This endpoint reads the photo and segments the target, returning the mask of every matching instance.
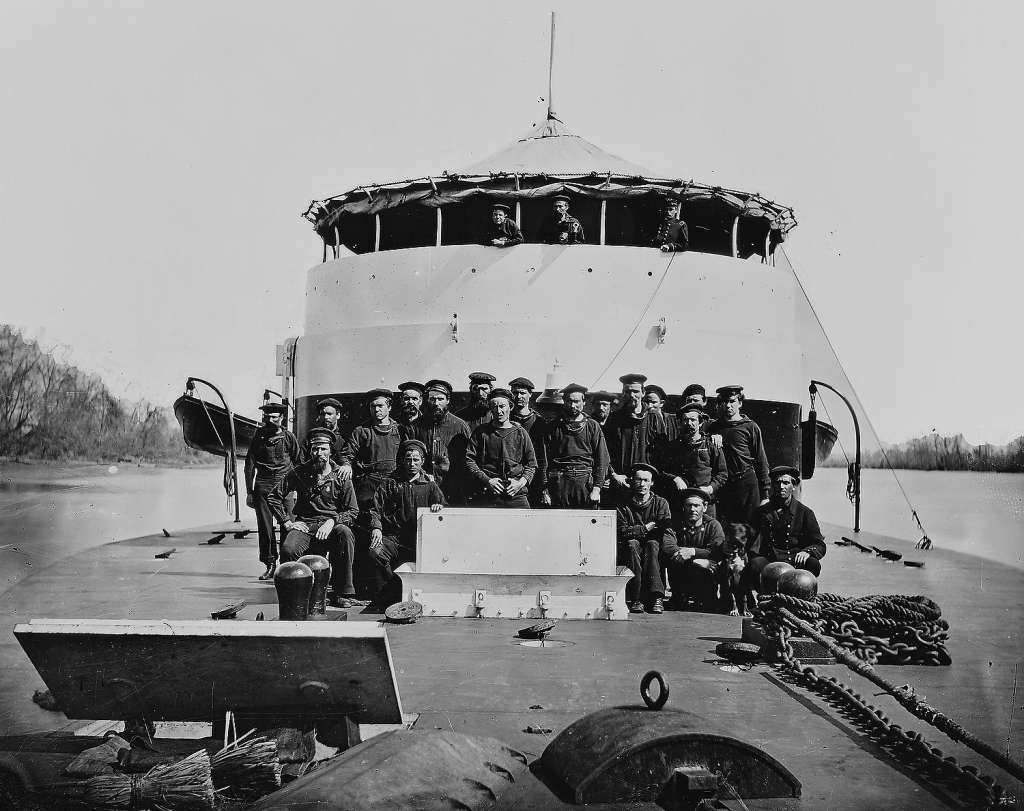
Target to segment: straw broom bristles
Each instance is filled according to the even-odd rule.
[[[85,802],[99,809],[131,809],[150,808],[159,811],[206,811],[214,807],[214,794],[210,759],[206,750],[199,750],[178,763],[156,766],[141,776],[118,774],[93,777],[85,783]]]
[[[263,796],[277,790],[281,785],[281,771],[276,740],[260,737],[249,738],[255,730],[250,731],[212,756],[211,763],[213,782],[218,791],[228,790],[233,794],[255,798]]]

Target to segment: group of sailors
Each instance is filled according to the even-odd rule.
[[[565,195],[555,195],[553,199],[553,213],[542,222],[539,235],[542,243],[561,245],[569,245],[586,243],[583,226],[578,219],[570,214],[570,198]],[[677,196],[667,195],[664,204],[664,213],[652,245],[665,252],[678,252],[687,250],[689,246],[689,235],[687,223],[681,219],[681,200]],[[502,249],[523,243],[524,238],[518,224],[511,216],[511,210],[508,205],[499,202],[492,205],[491,222],[483,243]]]
[[[707,392],[699,383],[686,386],[676,415],[665,414],[666,393],[637,372],[621,376],[622,393],[592,392],[575,382],[561,389],[561,412],[548,418],[534,408],[534,382],[521,376],[498,388],[489,372],[469,374],[470,405],[452,414],[453,386],[445,380],[401,383],[396,390],[374,389],[366,393],[367,419],[343,437],[339,425],[344,406],[330,396],[317,402],[318,422],[301,443],[282,424],[286,405],[264,404],[264,420],[250,445],[245,464],[247,503],[256,510],[263,578],[272,579],[278,559],[275,524],[282,526],[281,563],[310,552],[329,556],[332,564],[332,600],[342,606],[373,604],[380,609],[400,599],[401,584],[393,569],[416,558],[417,509],[441,510],[447,505],[497,508],[612,509],[616,510],[618,562],[635,572],[625,591],[630,612],[664,612],[667,570],[672,596],[666,607],[746,613],[762,567],[777,559],[818,574],[825,547],[814,513],[794,496],[801,474],[792,466],[769,467],[759,426],[743,414],[743,387],[734,385],[717,388],[717,419],[708,414]],[[286,496],[295,492],[294,506],[288,509]]]

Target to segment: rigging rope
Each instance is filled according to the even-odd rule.
[[[605,367],[591,384],[591,388],[596,387],[600,381],[618,358],[622,352],[636,333],[640,325],[656,298],[667,276],[667,274],[675,258],[676,253],[672,252],[660,279],[654,291],[636,321],[631,331]]]
[[[818,325],[819,329],[839,367],[841,373],[849,385],[854,396],[861,406],[861,412],[869,428],[877,441],[886,467],[892,475],[913,518],[922,534],[922,538],[916,544],[917,548],[928,549],[932,547],[932,541],[925,530],[918,514],[891,464],[872,421],[861,403],[850,378],[832,343],[814,306],[810,299],[791,259],[781,244],[778,249],[781,250],[808,306]]]
[[[232,499],[235,494],[235,466],[237,462],[231,449],[226,446],[213,420],[206,403],[202,398],[198,398],[200,403],[217,440],[225,452],[224,472],[222,481],[222,485],[226,493],[226,510],[230,516],[233,511],[233,504]],[[232,418],[228,412],[228,419]]]

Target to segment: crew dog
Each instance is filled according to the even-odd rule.
[[[721,547],[722,560],[717,568],[718,583],[723,602],[727,605],[731,616],[751,617],[750,609],[756,604],[752,590],[747,586],[747,579],[743,577],[743,572],[748,562],[748,551],[755,535],[753,528],[747,523],[724,523],[725,539]]]

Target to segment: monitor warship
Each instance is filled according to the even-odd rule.
[[[8,638],[3,681],[9,733],[0,765],[10,807],[55,790],[67,761],[104,727],[91,725],[73,741],[67,724],[28,703],[30,688],[75,671],[78,704],[65,707],[69,718],[210,720],[220,735],[225,707],[295,681],[302,719],[398,723],[408,728],[358,745],[321,768],[320,796],[301,780],[263,798],[259,809],[323,807],[446,808],[698,807],[782,809],[981,808],[992,794],[975,803],[894,753],[848,714],[765,664],[737,667],[716,655],[717,644],[741,638],[740,618],[689,612],[605,622],[614,612],[575,610],[531,582],[506,604],[473,590],[474,573],[458,582],[465,611],[426,611],[419,623],[378,625],[381,615],[350,612],[344,627],[367,626],[358,632],[303,630],[283,645],[241,613],[228,634],[196,622],[226,601],[272,618],[277,612],[274,588],[248,575],[255,563],[250,525],[239,521],[124,540],[70,557],[22,581],[8,594],[20,618],[90,617],[60,628],[73,642],[41,652],[31,641],[52,632],[54,620],[38,619],[18,631],[32,661]],[[800,466],[808,479],[835,439],[832,427],[802,419],[803,393],[812,379],[826,378],[836,365],[781,245],[796,223],[793,211],[764,197],[649,172],[572,134],[549,107],[547,121],[511,145],[472,165],[413,180],[364,186],[311,204],[305,213],[323,242],[323,260],[307,273],[305,331],[279,349],[283,395],[295,405],[297,433],[312,427],[315,401],[328,395],[342,402],[347,425],[357,423],[365,390],[407,379],[460,378],[471,369],[487,368],[503,379],[543,369],[548,398],[570,379],[608,389],[623,371],[640,370],[672,392],[692,381],[741,381],[752,395],[745,410],[762,426],[770,462]],[[908,682],[980,737],[1020,759],[1017,686],[1024,573],[959,554],[931,549],[924,568],[912,569],[832,543],[854,533],[839,524],[824,524],[829,544],[820,590],[840,594],[930,594],[950,624],[950,666],[879,666],[889,679]],[[195,644],[132,648],[132,655],[152,658],[151,687],[114,678],[94,659],[95,681],[84,680],[76,648],[88,634],[200,639],[227,652],[196,664],[195,683],[218,689],[196,696],[181,671]],[[1020,782],[886,700],[874,698],[895,723],[921,732],[966,765],[993,775],[1010,795],[1021,792]],[[534,236],[554,194],[568,194],[589,241],[571,246],[537,244]],[[681,197],[692,235],[691,251],[667,255],[650,246],[661,201],[667,193]],[[495,200],[511,205],[526,243],[502,250],[478,243]],[[663,711],[644,709],[636,689],[647,671],[657,671],[671,690]],[[299,655],[306,640],[342,640],[331,655],[361,654],[336,666]],[[494,519],[552,545],[560,539],[514,510]],[[529,618],[567,619],[535,645],[516,636]],[[870,697],[873,687],[838,664],[819,667]],[[909,552],[906,542],[859,533],[860,543]],[[325,716],[310,708],[309,693],[341,697]],[[524,580],[522,562],[489,575]],[[143,578],[148,598],[122,616]],[[703,794],[701,780],[729,775]],[[261,656],[271,675],[261,684]]]

